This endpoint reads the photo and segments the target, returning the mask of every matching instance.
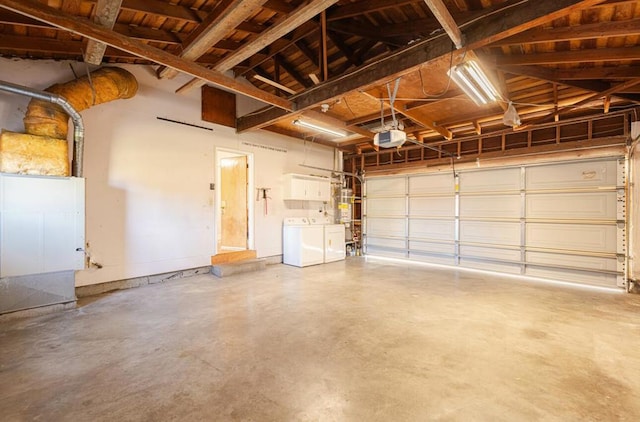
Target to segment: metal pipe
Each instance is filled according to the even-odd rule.
[[[0,81],[0,90],[19,95],[27,96],[59,105],[71,118],[74,125],[74,150],[72,175],[78,177],[82,177],[83,159],[84,129],[83,121],[81,116],[70,104],[65,98],[59,95],[18,85],[4,81]]]

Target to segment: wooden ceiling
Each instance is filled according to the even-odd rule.
[[[260,128],[336,146],[347,151],[372,149],[371,140],[383,117],[388,124],[393,111],[411,137],[423,143],[506,129],[501,120],[510,100],[515,104],[524,126],[634,107],[640,100],[640,0],[187,0],[0,0],[0,56],[30,59],[68,59],[95,63],[125,63],[153,66],[159,78],[174,78],[180,71],[194,78],[176,91],[176,95],[209,84],[261,100],[268,105],[261,111],[237,118],[238,132]],[[447,77],[448,68],[470,58],[478,59],[501,92],[504,101],[478,107]],[[346,131],[350,136],[342,140],[291,124],[296,117]],[[399,77],[397,96],[392,108],[389,100]]]

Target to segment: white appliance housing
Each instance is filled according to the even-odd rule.
[[[322,225],[311,225],[308,218],[285,218],[283,224],[283,263],[292,266],[302,267],[324,263],[324,229]]]
[[[405,132],[400,130],[394,129],[374,134],[374,145],[384,148],[398,147],[402,145],[406,142],[407,136]]]
[[[319,225],[323,227],[323,262],[326,263],[344,260],[346,255],[345,236],[345,228],[344,224],[334,224],[330,218],[325,217],[323,218],[310,218],[309,221],[311,225]]]

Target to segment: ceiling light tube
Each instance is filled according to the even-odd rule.
[[[496,101],[502,97],[486,75],[475,61],[467,61],[449,69],[448,74],[460,87],[476,104],[481,105]]]
[[[299,126],[311,129],[338,137],[346,137],[346,134],[342,132],[322,126],[302,120],[297,119],[293,121],[293,124]]]

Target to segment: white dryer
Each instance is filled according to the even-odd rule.
[[[344,224],[334,224],[330,218],[326,217],[320,218],[310,218],[309,221],[311,225],[321,225],[323,228],[323,246],[324,258],[323,262],[327,263],[342,260],[344,260],[346,255],[345,236],[345,228]]]
[[[308,218],[285,218],[283,224],[283,263],[291,266],[303,267],[311,265],[320,264],[324,262],[324,228],[320,225],[311,225]]]

